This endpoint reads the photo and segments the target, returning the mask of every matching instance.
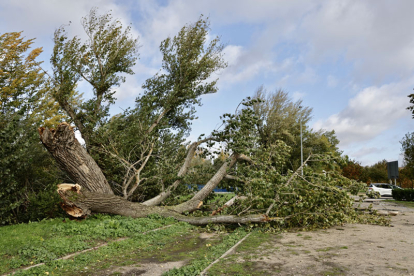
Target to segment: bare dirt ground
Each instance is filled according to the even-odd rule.
[[[326,230],[321,230],[310,232],[284,233],[276,239],[271,240],[265,245],[266,249],[262,250],[260,255],[255,254],[256,258],[250,259],[252,266],[244,275],[414,275],[414,209],[400,206],[391,202],[377,201],[372,203],[374,208],[383,212],[397,211],[399,215],[391,217],[391,227],[372,225],[351,224]],[[247,261],[241,254],[237,261]],[[366,206],[371,203],[362,203]]]

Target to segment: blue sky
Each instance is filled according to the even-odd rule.
[[[217,74],[219,92],[203,97],[203,106],[197,110],[198,120],[193,123],[193,130],[189,139],[195,139],[199,134],[211,132],[217,125],[221,114],[234,111],[240,100],[252,94],[261,85],[272,91],[280,88],[288,92],[293,99],[302,99],[304,104],[313,108],[313,118],[308,127],[315,129],[335,130],[340,141],[339,148],[346,154],[365,165],[371,165],[383,159],[390,161],[401,159],[399,142],[407,132],[413,131],[414,121],[406,108],[409,104],[408,94],[413,93],[414,81],[414,1],[408,0],[341,0],[320,1],[316,0],[291,1],[263,0],[186,0],[166,1],[54,0],[0,0],[0,33],[24,30],[25,38],[36,38],[35,46],[45,49],[41,57],[45,62],[44,68],[48,68],[54,30],[63,24],[71,23],[68,34],[85,37],[79,20],[93,7],[98,7],[101,14],[111,10],[114,17],[126,24],[131,24],[133,34],[141,40],[140,59],[134,68],[135,74],[127,77],[127,82],[115,91],[118,100],[111,110],[114,114],[131,105],[142,90],[140,85],[160,69],[161,56],[158,50],[159,43],[168,36],[174,36],[183,25],[197,20],[201,13],[208,16],[211,22],[211,37],[219,35],[225,46],[225,58],[230,66]],[[90,90],[83,82],[78,89],[88,95]]]

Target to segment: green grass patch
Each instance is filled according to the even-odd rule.
[[[162,250],[155,252],[151,252],[142,255],[145,261],[156,262],[162,263],[163,262],[171,262],[176,261],[185,260],[190,262],[194,260],[204,258],[207,253],[211,251],[211,247],[215,246],[222,242],[224,235],[221,235],[211,239],[206,239],[200,238],[200,234],[197,228],[194,228],[194,231],[179,236],[172,240],[168,241],[165,245]]]
[[[157,251],[163,250],[165,245],[181,236],[187,235],[194,229],[191,225],[184,223],[176,223],[170,227],[147,233],[146,235],[139,233],[135,234],[128,239],[120,241],[111,242],[107,245],[96,250],[86,252],[78,255],[70,259],[66,260],[49,261],[44,266],[35,267],[25,271],[21,270],[17,271],[15,275],[45,275],[49,273],[49,275],[91,275],[91,273],[98,275],[102,272],[109,270],[117,274],[117,267],[128,265],[136,264]]]
[[[327,247],[325,248],[321,248],[314,250],[317,252],[326,252],[336,249],[333,247]]]
[[[414,201],[400,201],[394,200],[396,201],[392,200],[386,200],[384,201],[390,202],[403,206],[411,208],[414,208]]]
[[[343,246],[341,247],[331,247],[321,248],[314,250],[317,252],[326,252],[334,250],[343,249],[348,249],[348,247],[347,246]]]
[[[75,252],[90,248],[104,242],[110,241],[122,237],[131,237],[149,230],[161,227],[165,225],[175,223],[174,219],[154,218],[150,218],[134,219],[126,217],[103,215],[97,215],[82,221],[74,221],[58,219],[51,219],[38,222],[0,227],[0,274],[9,272],[15,269],[43,262],[50,262],[58,258],[69,254]]]

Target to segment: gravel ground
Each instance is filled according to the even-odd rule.
[[[268,274],[273,275],[414,275],[414,209],[400,206],[394,203],[378,200],[373,202],[363,203],[361,207],[366,207],[372,203],[374,208],[382,212],[399,212],[396,216],[391,216],[391,227],[372,225],[351,224],[326,230],[321,230],[310,232],[286,233],[280,238],[268,242],[273,243],[273,248],[263,252],[262,257],[253,260],[258,275]],[[255,276],[256,273],[249,273]]]

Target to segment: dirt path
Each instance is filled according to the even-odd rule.
[[[247,254],[241,250],[235,253],[232,259],[227,259],[227,264],[234,261],[244,264],[242,275],[414,275],[414,209],[400,206],[389,202],[374,202],[372,208],[383,211],[398,211],[398,215],[392,218],[392,227],[369,225],[351,224],[341,227],[336,227],[326,230],[320,230],[311,232],[285,233],[268,241],[260,246],[260,253],[256,252]],[[215,267],[209,275],[237,275],[234,270],[219,270]],[[225,262],[218,265],[224,266]]]

